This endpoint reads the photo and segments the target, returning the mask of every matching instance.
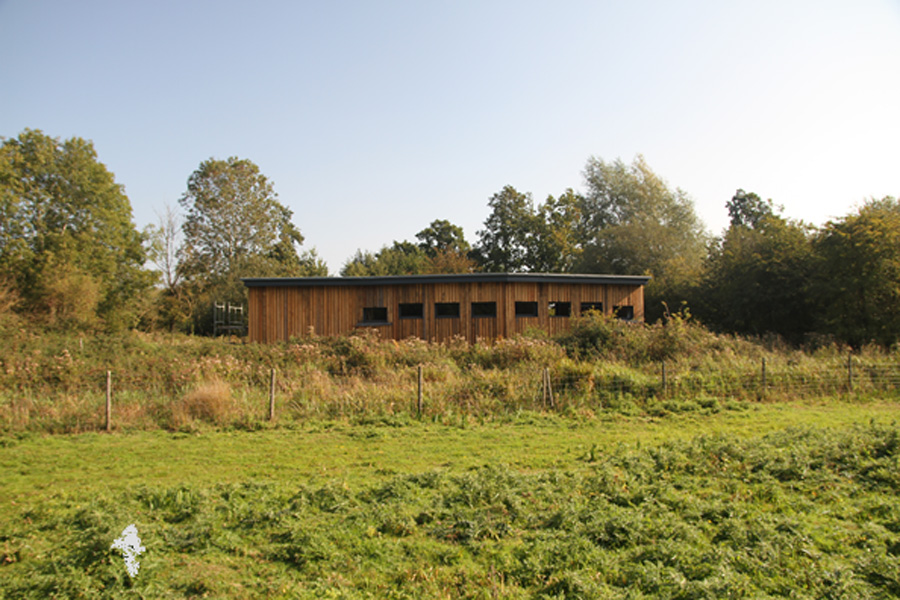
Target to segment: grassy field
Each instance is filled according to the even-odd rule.
[[[187,432],[158,430],[49,436],[26,431],[9,431],[0,442],[0,597],[175,598],[188,597],[393,598],[892,598],[900,596],[900,402],[845,399],[773,403],[723,402],[681,414],[628,416],[612,410],[577,418],[522,411],[491,419],[462,415],[452,424],[379,416],[368,419],[295,421],[249,430],[201,425]],[[111,542],[133,522],[146,548],[138,577],[131,580]]]

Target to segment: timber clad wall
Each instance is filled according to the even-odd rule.
[[[643,287],[648,277],[520,274],[470,274],[391,277],[244,279],[249,291],[249,339],[258,342],[277,342],[313,334],[328,336],[341,335],[360,327],[371,328],[387,340],[413,337],[440,342],[458,336],[471,341],[509,337],[535,327],[554,334],[568,328],[572,318],[582,315],[582,304],[601,305],[604,313],[611,315],[619,308],[619,315],[643,321]],[[406,314],[401,316],[401,304]],[[493,317],[490,303],[494,303]]]

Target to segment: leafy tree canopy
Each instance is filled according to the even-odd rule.
[[[507,185],[499,192],[493,195],[488,203],[491,212],[484,224],[485,228],[478,232],[479,240],[474,253],[482,270],[490,272],[514,272],[530,270],[529,256],[537,223],[537,219],[532,198],[529,193],[521,193],[511,186]]]
[[[390,247],[385,246],[378,252],[374,254],[368,251],[358,250],[354,256],[346,263],[341,271],[341,276],[377,276],[419,274],[427,272],[428,257],[425,251],[417,245],[407,241],[399,242],[395,241]]]
[[[810,288],[814,265],[811,228],[803,223],[790,221],[774,214],[768,204],[756,204],[764,209],[732,219],[732,224],[718,244],[711,246],[704,280],[695,306],[697,313],[711,325],[726,331],[747,334],[777,333],[794,342],[800,342],[813,326],[814,306]],[[735,205],[729,202],[729,211]]]
[[[550,196],[535,209],[534,229],[529,241],[529,269],[537,272],[559,273],[575,271],[582,257],[584,243],[580,229],[583,218],[584,197],[569,188],[557,198]]]
[[[432,254],[420,244],[414,244],[408,241],[394,241],[391,247],[386,246],[376,253],[368,251],[357,250],[356,254],[347,261],[341,271],[341,276],[376,276],[471,272],[474,268],[474,263],[463,253],[451,245],[433,248]]]
[[[419,240],[419,246],[429,257],[433,257],[440,252],[452,252],[460,254],[466,254],[471,251],[471,246],[465,238],[463,229],[447,220],[434,220],[429,226],[417,233],[415,237]]]
[[[226,160],[208,159],[189,177],[187,190],[179,202],[186,212],[183,228],[185,245],[182,266],[186,274],[210,281],[252,276],[294,275],[301,262],[297,248],[303,241],[303,237],[291,220],[293,212],[278,201],[273,185],[251,160],[230,157]]]
[[[696,214],[692,200],[680,189],[671,189],[647,164],[640,154],[629,166],[619,160],[609,163],[594,157],[589,159],[584,171],[586,189],[580,215],[581,221],[579,236],[584,248],[576,269],[585,272],[621,274],[650,274],[653,278],[647,288],[646,314],[649,321],[661,315],[663,302],[676,307],[688,294],[687,290],[699,279],[709,239],[702,222]]]
[[[741,226],[753,229],[759,228],[765,220],[770,218],[781,212],[781,206],[776,210],[773,206],[771,199],[764,201],[756,194],[746,192],[742,189],[738,189],[733,197],[726,205],[732,226]]]
[[[815,248],[818,256],[816,290],[820,302],[821,328],[855,347],[871,341],[887,346],[900,342],[900,204],[894,197],[886,197],[880,200],[870,200],[855,213],[825,225],[815,240]]]
[[[65,141],[50,137],[38,130],[27,129],[14,139],[4,139],[0,148],[0,275],[10,279],[29,307],[54,319],[89,324],[99,317],[110,327],[134,325],[142,292],[152,285],[153,276],[142,268],[145,258],[141,236],[134,226],[130,203],[121,186],[98,158],[92,143],[77,137]]]
[[[208,159],[189,177],[187,190],[179,201],[185,212],[183,225],[184,243],[180,253],[179,271],[183,274],[191,296],[195,301],[193,310],[195,324],[202,331],[211,330],[212,302],[243,303],[246,299],[246,291],[240,279],[244,277],[327,275],[327,268],[313,251],[300,254],[297,247],[304,241],[300,231],[292,222],[292,211],[278,201],[274,186],[252,161],[231,156],[226,160]]]

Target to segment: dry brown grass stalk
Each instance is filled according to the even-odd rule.
[[[221,425],[227,423],[235,417],[237,409],[232,397],[230,386],[221,380],[214,380],[200,384],[186,395],[182,399],[173,412],[173,418],[176,422],[176,426],[193,419]]]

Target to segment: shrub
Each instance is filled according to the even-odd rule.
[[[20,301],[20,298],[18,293],[11,283],[4,278],[0,278],[0,317],[4,317],[13,311]]]

